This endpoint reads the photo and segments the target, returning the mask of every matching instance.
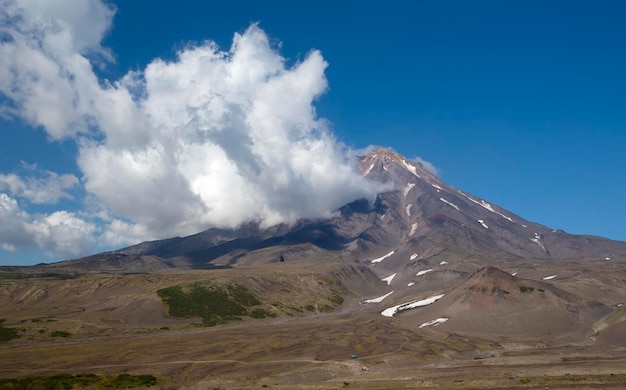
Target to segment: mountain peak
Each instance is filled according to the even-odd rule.
[[[418,178],[428,177],[429,178],[434,178],[434,175],[427,171],[422,164],[416,161],[410,160],[389,148],[378,148],[366,156],[364,156],[359,159],[359,164],[363,175],[367,177],[374,172],[386,171],[388,176],[390,172],[398,173],[402,171],[406,171]]]

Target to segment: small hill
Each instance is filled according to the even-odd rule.
[[[612,310],[599,302],[587,302],[548,283],[534,280],[517,278],[495,267],[489,266],[479,270],[463,283],[446,293],[442,299],[429,306],[404,315],[417,325],[438,319],[448,319],[439,324],[437,330],[488,337],[512,337],[520,339],[540,337],[562,338],[566,339],[573,338],[579,339],[582,335],[591,333],[590,326]]]
[[[626,310],[621,303],[614,311],[593,325],[594,334],[593,339],[597,340],[598,343],[602,345],[626,345]]]

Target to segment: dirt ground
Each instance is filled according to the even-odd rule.
[[[263,388],[286,389],[337,389],[341,388],[390,389],[414,388],[429,389],[626,389],[626,346],[554,345],[541,341],[489,341],[408,326],[402,322],[377,317],[367,312],[351,312],[312,317],[269,320],[206,328],[192,328],[181,330],[6,345],[0,346],[0,377],[15,377],[69,373],[118,374],[122,372],[157,375],[159,389],[243,389]]]
[[[441,326],[419,329],[424,321],[439,317],[441,313],[407,313],[391,318],[380,316],[381,310],[408,299],[402,296],[391,297],[380,305],[358,304],[365,297],[377,297],[388,291],[388,287],[372,274],[350,263],[328,259],[317,263],[272,264],[244,269],[160,272],[147,275],[89,275],[67,280],[28,279],[0,281],[0,316],[5,326],[23,329],[21,337],[0,345],[0,378],[70,374],[150,374],[156,376],[158,389],[471,389],[626,389],[626,311],[620,306],[626,294],[623,265],[589,268],[588,263],[568,264],[569,270],[553,282],[562,298],[576,293],[584,298],[566,301],[572,308],[598,301],[594,307],[611,308],[609,314],[564,338],[547,318],[528,317],[533,321],[543,321],[545,331],[543,336],[531,332],[471,333],[462,331],[471,317],[458,315]],[[169,286],[206,280],[216,283],[243,283],[269,305],[278,302],[285,308],[277,318],[255,319],[208,328],[198,326],[198,318],[180,319],[172,318],[156,294],[156,290]],[[304,305],[326,300],[333,291],[340,292],[345,300],[334,312],[306,312]],[[540,276],[557,272],[551,269],[538,271],[536,263],[517,264],[520,274],[540,280]],[[533,298],[539,306],[541,296],[522,295],[518,286],[511,285],[507,297]],[[450,306],[472,295],[466,294],[457,300],[442,300],[439,306]],[[423,290],[415,296],[439,294],[441,290]],[[51,337],[54,331],[67,331],[69,337]],[[496,305],[486,307],[493,313]],[[498,289],[485,288],[490,294]]]

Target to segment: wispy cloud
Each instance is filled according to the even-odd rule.
[[[418,156],[419,157],[414,157],[414,160],[421,164],[426,170],[435,175],[439,175],[439,170],[430,162],[425,160],[422,158]]]

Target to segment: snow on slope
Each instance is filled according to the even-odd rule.
[[[479,205],[484,208],[491,212],[501,216],[502,217],[510,221],[510,222],[514,222],[511,218],[497,211],[488,203],[483,200],[479,201],[474,199],[468,195],[459,190],[458,191],[458,192],[472,202]]]
[[[450,318],[443,317],[441,317],[430,321],[428,321],[420,325],[419,328],[423,328],[429,326],[437,326],[447,321]]]
[[[366,303],[379,303],[383,301],[386,298],[391,295],[394,291],[389,292],[389,293],[382,296],[376,298],[370,299],[363,301]]]
[[[420,300],[407,302],[388,308],[381,312],[382,315],[388,317],[392,317],[396,314],[401,311],[413,309],[419,307],[426,306],[431,304],[442,298],[445,294],[441,294],[424,299]]]
[[[443,198],[440,198],[441,201],[451,206],[457,210],[458,211],[460,211],[459,207],[453,203]]]
[[[395,250],[394,250],[383,256],[375,259],[371,260],[371,263],[377,263],[381,262],[385,259],[389,257],[395,253]]]
[[[410,191],[415,185],[415,183],[408,183],[404,189],[403,192],[405,197],[407,196]]]
[[[388,285],[391,285],[391,282],[397,274],[398,273],[395,273],[385,278],[381,279],[383,281],[387,282]]]
[[[418,272],[416,275],[416,276],[420,276],[430,272],[434,270],[432,269],[426,269],[428,270],[423,270]]]

